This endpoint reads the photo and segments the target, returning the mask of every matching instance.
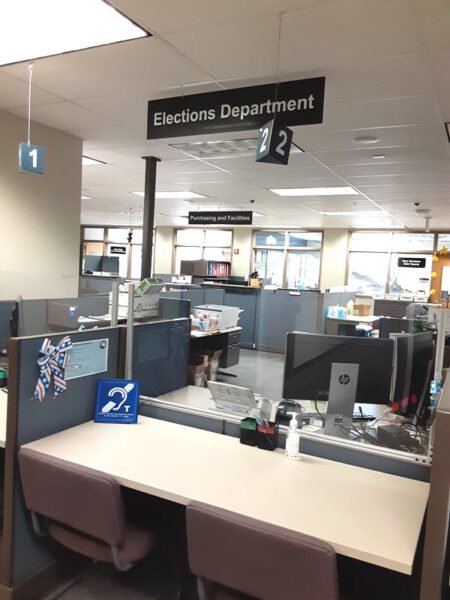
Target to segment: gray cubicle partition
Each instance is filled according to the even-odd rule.
[[[240,344],[242,348],[255,349],[255,339],[257,328],[257,316],[260,290],[256,288],[241,286],[229,286],[224,288],[224,298],[223,305],[239,307],[243,311],[240,316],[238,325],[242,328]]]
[[[65,329],[75,330],[79,328],[78,320],[78,316],[98,316],[108,313],[109,307],[109,294],[97,294],[95,295],[72,298],[42,299],[22,300],[19,302],[18,319],[18,332],[20,336],[28,336],[37,335],[53,331],[52,324],[52,314],[56,313],[51,309],[65,304],[68,307],[72,306],[76,308],[75,315],[73,319],[73,327],[70,323],[70,320],[62,321]]]
[[[79,279],[79,295],[82,296],[87,294],[90,295],[98,293],[106,294],[112,291],[112,285],[114,281],[122,282],[126,281],[126,279],[119,277],[96,276],[92,275],[82,275]]]
[[[257,349],[266,351],[284,353],[287,332],[291,331],[316,332],[319,303],[319,293],[313,292],[290,292],[286,290],[261,290],[257,315],[256,344]]]
[[[159,301],[159,314],[160,318],[165,319],[190,318],[191,304],[189,300],[185,300],[167,297],[161,297]]]
[[[379,316],[388,316],[398,318],[402,318],[406,316],[406,308],[412,301],[393,300],[383,299],[375,299],[374,304],[374,315]]]
[[[188,379],[188,370],[190,346],[190,318],[156,321],[134,325],[133,330],[132,365],[132,378],[140,380],[140,393],[144,396],[155,397],[181,388],[187,385]],[[121,335],[126,336],[125,329]]]
[[[241,337],[241,347],[283,353],[286,333],[295,330],[320,333],[324,332],[326,310],[330,306],[339,304],[345,306],[349,300],[354,300],[355,296],[354,292],[321,293],[317,291],[305,291],[299,292],[284,289],[268,290],[246,286],[230,285],[215,285],[213,290],[204,285],[205,295],[205,303],[223,304],[229,306],[236,306],[243,310],[240,316],[239,324],[242,328]],[[224,295],[223,300],[219,302],[209,300],[207,294],[221,291]]]
[[[10,339],[10,364],[7,423],[7,441],[5,451],[5,475],[4,530],[1,542],[1,558],[0,569],[3,592],[7,589],[18,588],[34,576],[38,577],[54,562],[57,550],[46,538],[40,538],[33,533],[30,516],[23,502],[17,458],[17,453],[21,445],[86,422],[93,418],[97,378],[121,378],[119,355],[119,328],[104,328],[104,329],[69,333],[72,343],[108,339],[107,371],[101,373],[69,380],[67,390],[55,397],[53,391],[53,382],[42,402],[34,400],[33,396],[38,377],[38,370],[36,362],[40,355],[39,351],[46,337],[50,337],[52,344],[57,344],[65,334]],[[27,597],[40,597],[36,587],[36,595]]]
[[[211,288],[212,289],[205,288],[205,304],[210,305],[224,305],[225,296],[225,292],[223,289],[219,289]]]
[[[450,379],[447,377],[436,414],[434,429],[434,448],[430,482],[430,489],[426,519],[423,565],[422,571],[420,600],[442,600],[450,597],[449,579],[450,575]]]

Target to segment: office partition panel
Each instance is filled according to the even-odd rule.
[[[107,340],[108,345],[107,368],[104,372],[68,380],[66,390],[55,397],[52,382],[43,400],[33,399],[39,373],[36,360],[40,357],[40,349],[46,337],[50,337],[52,345],[57,345],[64,336],[59,334],[38,336],[26,338],[12,338],[10,345],[10,370],[9,377],[5,477],[4,533],[2,541],[1,572],[1,583],[11,588],[45,567],[55,556],[54,546],[44,538],[40,538],[33,533],[30,516],[23,502],[17,458],[17,453],[21,445],[78,425],[93,419],[97,380],[101,378],[116,378],[121,377],[119,355],[119,328],[104,328],[102,329],[70,333],[71,342],[81,342]]]
[[[154,397],[187,386],[190,343],[190,319],[185,318],[162,321],[157,321],[134,325],[133,332],[132,377],[140,381],[140,391],[141,395]]]

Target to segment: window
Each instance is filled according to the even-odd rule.
[[[320,252],[311,252],[289,251],[287,255],[286,287],[302,289],[309,288],[319,288],[320,263]]]
[[[385,294],[386,279],[388,271],[388,265],[389,255],[385,253],[357,252],[351,252],[349,258],[349,270],[348,285],[356,291],[377,296]]]
[[[129,226],[119,227],[90,227],[86,226],[81,228],[81,237],[83,252],[83,256],[104,256],[117,257],[119,260],[119,276],[128,279],[140,279],[141,275],[142,251],[142,246],[143,232],[141,227],[133,227],[133,230],[131,243],[128,242],[129,230]],[[125,247],[125,254],[118,254],[114,252],[112,246],[121,246]]]
[[[269,283],[282,287],[298,289],[313,288],[319,288],[319,283],[322,237],[322,232],[294,232],[265,230],[255,232],[254,239],[253,271],[258,271],[259,276]]]
[[[431,233],[377,232],[355,232],[351,235],[348,267],[348,285],[357,291],[377,296],[385,295],[423,298],[428,296],[432,266],[432,254],[435,247],[435,234]]]
[[[430,277],[432,269],[432,255],[401,253],[403,254],[392,254],[391,261],[389,283],[389,294],[409,295],[427,297],[430,286]]]
[[[176,231],[175,246],[175,273],[180,274],[180,265],[182,260],[200,260],[200,259],[231,262],[232,231],[228,230],[210,229],[206,230],[200,229],[181,229]]]

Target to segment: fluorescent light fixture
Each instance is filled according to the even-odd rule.
[[[150,35],[104,0],[42,0],[33,2],[29,0],[14,0],[14,2],[0,2],[0,37],[2,41],[0,53],[0,66],[109,44],[145,37]]]
[[[206,198],[206,196],[198,194],[194,192],[186,191],[177,191],[173,192],[155,192],[155,199],[197,199]],[[144,192],[131,192],[132,194],[137,196],[144,197]]]
[[[354,140],[356,143],[363,144],[374,144],[380,141],[378,137],[371,135],[360,135],[356,137],[355,136]]]
[[[215,140],[196,142],[181,143],[175,144],[169,144],[171,147],[191,156],[202,159],[214,159],[254,155],[256,151],[258,138],[246,138],[248,139],[224,140]],[[305,151],[293,143],[291,150],[291,154],[296,153],[302,153]]]
[[[101,165],[107,164],[103,161],[102,161],[85,156],[82,156],[82,166]]]
[[[342,186],[340,187],[328,187],[306,188],[280,188],[274,189],[270,188],[271,191],[278,195],[283,196],[295,197],[306,196],[315,196],[354,195],[358,195],[358,192],[353,187],[347,186]]]
[[[83,196],[82,194],[81,199],[82,200],[91,200],[94,198],[87,196]]]
[[[386,154],[376,154],[371,157],[376,160],[381,160],[386,159]]]
[[[355,216],[376,217],[385,216],[385,212],[375,211],[324,211],[319,214],[326,216]]]

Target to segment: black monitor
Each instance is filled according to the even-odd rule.
[[[394,335],[396,376],[392,399],[392,410],[403,415],[413,417],[417,422],[422,420],[429,405],[429,394],[430,384],[434,371],[434,364],[435,348],[432,331],[409,335]]]
[[[134,325],[132,369],[132,378],[140,380],[140,391],[142,395],[154,397],[179,389],[187,385],[190,342],[190,319],[181,318],[173,320],[151,322]]]
[[[362,404],[390,404],[394,348],[393,340],[387,339],[348,337],[294,332],[287,334],[287,340],[283,388],[283,397],[287,399],[328,401],[330,378],[333,363],[353,363],[359,366],[358,381],[355,402]]]
[[[405,333],[412,334],[414,333],[416,321],[411,319],[407,319],[386,317],[382,317],[379,321],[379,337],[385,339],[390,338],[391,333],[395,334],[400,333]]]
[[[13,321],[14,311],[16,304],[14,301],[0,301],[0,356],[8,354],[7,353],[10,337],[18,334],[15,330]]]
[[[84,258],[84,271],[100,272],[102,269],[102,256],[100,255],[85,255]]]

